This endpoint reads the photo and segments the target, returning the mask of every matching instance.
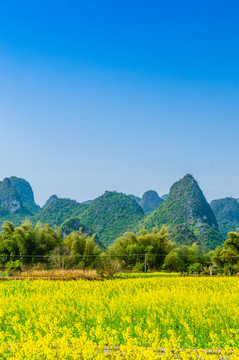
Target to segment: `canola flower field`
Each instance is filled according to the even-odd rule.
[[[29,280],[5,282],[0,283],[0,359],[157,359],[228,359],[235,360],[239,358],[239,278],[181,278],[167,277],[122,279],[102,281],[93,281],[81,280],[64,282],[60,281]],[[205,352],[208,348],[212,352]]]

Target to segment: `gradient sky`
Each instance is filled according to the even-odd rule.
[[[106,190],[115,190],[141,196],[147,189],[154,189],[161,195],[168,192],[172,183],[188,173],[192,173],[198,181],[208,200],[230,196],[239,197],[239,5],[238,1],[189,1],[79,0],[7,0],[0,3],[0,179],[13,175],[27,179],[32,185],[37,203],[41,205],[53,194],[82,201],[95,198]]]

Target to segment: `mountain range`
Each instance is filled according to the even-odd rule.
[[[74,200],[62,198],[52,195],[42,208],[35,203],[33,191],[30,184],[25,180],[17,177],[9,177],[0,182],[0,226],[6,220],[10,221],[16,226],[20,225],[22,221],[28,219],[34,224],[38,222],[60,227],[64,236],[82,226],[82,231],[91,234],[95,233],[99,244],[103,246],[109,246],[117,238],[127,231],[138,231],[143,228],[150,229],[164,225],[168,225],[171,239],[177,243],[189,245],[195,242],[207,249],[213,249],[224,242],[229,231],[235,231],[239,226],[239,200],[230,197],[223,199],[214,200],[209,204],[193,175],[188,174],[171,186],[169,194],[165,194],[160,197],[156,191],[150,190],[146,191],[141,198],[132,194],[128,195],[114,191],[107,191],[96,199],[80,203]]]

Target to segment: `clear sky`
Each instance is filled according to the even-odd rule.
[[[61,197],[68,197],[81,201],[94,198],[108,189],[141,196],[148,189],[156,190],[161,195],[168,192],[172,183],[188,173],[192,173],[198,181],[208,200],[229,196],[239,197],[239,1],[171,0],[83,0],[7,0],[0,3],[0,179],[13,175],[27,179],[32,185],[37,203],[41,205],[54,193]]]

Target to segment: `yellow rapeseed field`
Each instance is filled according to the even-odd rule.
[[[29,280],[5,282],[0,283],[0,359],[107,359],[175,359],[239,359],[239,278],[196,278],[158,277],[154,278],[121,279],[105,281],[93,281],[81,280],[64,282],[60,281]]]

